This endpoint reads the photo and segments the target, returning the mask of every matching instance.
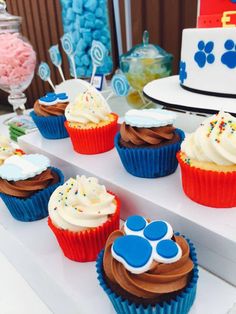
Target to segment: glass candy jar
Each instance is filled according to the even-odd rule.
[[[144,86],[151,81],[171,75],[172,70],[172,66],[173,56],[167,52],[157,45],[149,44],[149,33],[146,31],[144,31],[143,36],[143,43],[135,46],[129,51],[125,54],[120,57],[120,67],[122,71],[125,75],[131,87],[133,88],[127,97],[129,104],[138,108],[143,108],[145,100],[143,99],[142,92]]]
[[[0,89],[10,94],[7,99],[17,113],[22,113],[25,108],[24,105],[27,99],[24,93],[23,93],[30,84],[33,78],[36,64],[36,54],[31,45],[20,33],[21,17],[10,15],[6,10],[6,1],[0,0]]]

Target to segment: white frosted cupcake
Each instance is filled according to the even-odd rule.
[[[54,233],[65,256],[73,260],[83,262],[95,260],[99,252],[104,246],[109,234],[119,226],[119,222],[120,202],[116,196],[106,190],[105,186],[99,184],[98,179],[92,177],[88,178],[84,176],[71,178],[63,185],[57,188],[50,198],[49,205],[49,225]]]
[[[118,116],[114,113],[112,113],[106,101],[95,91],[91,88],[85,92],[78,95],[74,101],[67,106],[65,113],[67,121],[64,123],[69,134],[75,151],[82,154],[96,154],[111,150],[114,146],[114,137],[117,131],[117,124]]]
[[[207,206],[216,207],[232,207],[236,206],[236,195],[235,191],[236,183],[236,118],[227,113],[221,112],[208,118],[204,121],[194,133],[188,135],[182,144],[181,149],[178,155],[178,159],[181,167],[183,188],[186,195],[194,201]]]

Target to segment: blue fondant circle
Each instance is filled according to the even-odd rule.
[[[205,48],[205,52],[207,53],[211,53],[214,47],[214,43],[211,41],[210,41],[206,44]]]
[[[132,216],[127,219],[126,224],[126,225],[130,230],[135,231],[139,231],[143,230],[146,226],[146,222],[144,218],[140,216],[136,215],[134,216]]]
[[[165,258],[171,258],[175,257],[178,253],[178,248],[175,242],[171,240],[167,239],[168,240],[163,240],[158,243],[156,248],[156,252],[161,256]]]
[[[144,236],[148,239],[153,241],[158,240],[159,240],[165,236],[168,230],[168,228],[167,224],[163,221],[154,221],[148,225],[144,231]]]
[[[152,247],[149,242],[145,239],[139,236],[133,235],[128,235],[116,239],[113,244],[113,250],[115,254],[122,258],[128,265],[135,268],[139,268],[145,266],[148,262],[152,254]]]

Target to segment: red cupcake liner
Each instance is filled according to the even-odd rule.
[[[51,220],[49,216],[48,220],[48,224],[51,229],[55,235],[60,246],[65,256],[70,259],[74,261],[81,262],[86,262],[95,261],[99,253],[105,246],[105,244],[110,234],[115,230],[119,229],[120,211],[120,201],[116,195],[115,198],[117,205],[116,212],[102,225],[96,228],[91,229],[79,232],[75,232],[61,229],[55,226]],[[110,194],[114,195],[113,193],[109,192]]]
[[[177,156],[181,169],[182,183],[183,189],[186,195],[192,200],[202,205],[209,206],[207,207],[225,208],[236,207],[236,171],[226,172],[228,173],[201,169],[191,166],[182,160],[180,151]]]
[[[97,127],[92,129],[82,129],[70,127],[70,122],[66,121],[65,126],[69,135],[71,139],[74,150],[79,153],[84,154],[96,154],[105,152],[111,150],[114,146],[114,137],[118,130],[117,124],[118,116],[113,113],[111,114],[116,118],[112,122],[107,125],[101,127]]]

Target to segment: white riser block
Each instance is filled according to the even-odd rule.
[[[236,286],[236,208],[230,209],[216,209],[202,206],[193,202],[184,195],[182,189],[179,170],[174,174],[165,178],[155,179],[144,179],[133,177],[125,171],[120,161],[117,153],[115,149],[109,152],[102,154],[90,156],[81,155],[73,152],[69,139],[53,141],[45,140],[37,132],[20,138],[20,146],[27,152],[40,152],[48,156],[51,160],[53,165],[63,170],[66,178],[80,174],[91,175],[100,178],[100,181],[105,184],[107,188],[117,194],[120,198],[122,203],[121,216],[124,220],[127,216],[134,214],[141,214],[152,219],[157,218],[166,219],[173,225],[175,229],[188,236],[197,245],[199,252],[199,263],[205,268],[233,284]]]

